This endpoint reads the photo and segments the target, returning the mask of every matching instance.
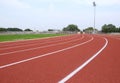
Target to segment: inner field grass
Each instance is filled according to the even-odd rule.
[[[61,36],[66,35],[64,34],[17,34],[13,35],[0,35],[0,42],[6,41],[10,41],[21,40],[30,39],[41,38],[48,37]]]

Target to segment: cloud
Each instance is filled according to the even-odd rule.
[[[29,5],[25,3],[20,1],[21,0],[0,0],[0,4],[3,8],[4,7],[17,8],[30,8],[30,6]]]

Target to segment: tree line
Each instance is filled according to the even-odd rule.
[[[115,32],[120,33],[120,27],[116,27],[116,26],[112,24],[107,24],[109,25],[105,24],[101,27],[101,29],[102,27],[101,32],[106,33],[114,33]],[[62,29],[64,30],[62,31],[81,31],[78,27],[77,25],[71,24],[66,27]],[[92,33],[94,32],[92,31],[96,32],[99,31],[97,29],[92,27],[89,27],[85,29],[84,28],[83,32]]]
[[[106,33],[119,32],[120,32],[120,26],[118,29],[116,26],[112,24],[107,24],[109,25],[105,24],[102,26],[102,32]]]
[[[23,30],[19,28],[0,28],[1,33],[2,32],[11,31],[32,31],[32,30],[28,28],[24,30]]]
[[[116,27],[115,25],[111,24],[104,24],[101,28],[101,32],[106,33],[119,32],[120,34],[120,27]],[[73,24],[69,24],[68,26],[63,28],[63,31],[67,31],[76,32],[82,32],[78,27],[77,25]],[[32,31],[32,30],[28,28],[24,30],[23,30],[19,28],[0,28],[0,31],[4,31],[2,32],[7,31]],[[98,30],[92,27],[89,27],[85,29],[84,28],[83,32],[87,32],[92,33],[94,31],[98,31]],[[53,29],[48,29],[48,31],[53,31]]]
[[[71,24],[69,25],[68,26],[63,28],[63,31],[80,31],[80,30],[77,25]]]

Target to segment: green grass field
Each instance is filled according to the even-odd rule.
[[[12,41],[21,40],[30,39],[41,38],[48,37],[61,36],[66,35],[64,34],[18,34],[14,35],[0,35],[0,42],[7,41]]]

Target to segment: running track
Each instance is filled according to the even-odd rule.
[[[32,40],[9,42],[0,43],[0,83],[120,83],[120,36],[96,35],[90,35],[86,34],[82,35],[78,34],[76,35],[72,35],[59,37],[40,39]]]

